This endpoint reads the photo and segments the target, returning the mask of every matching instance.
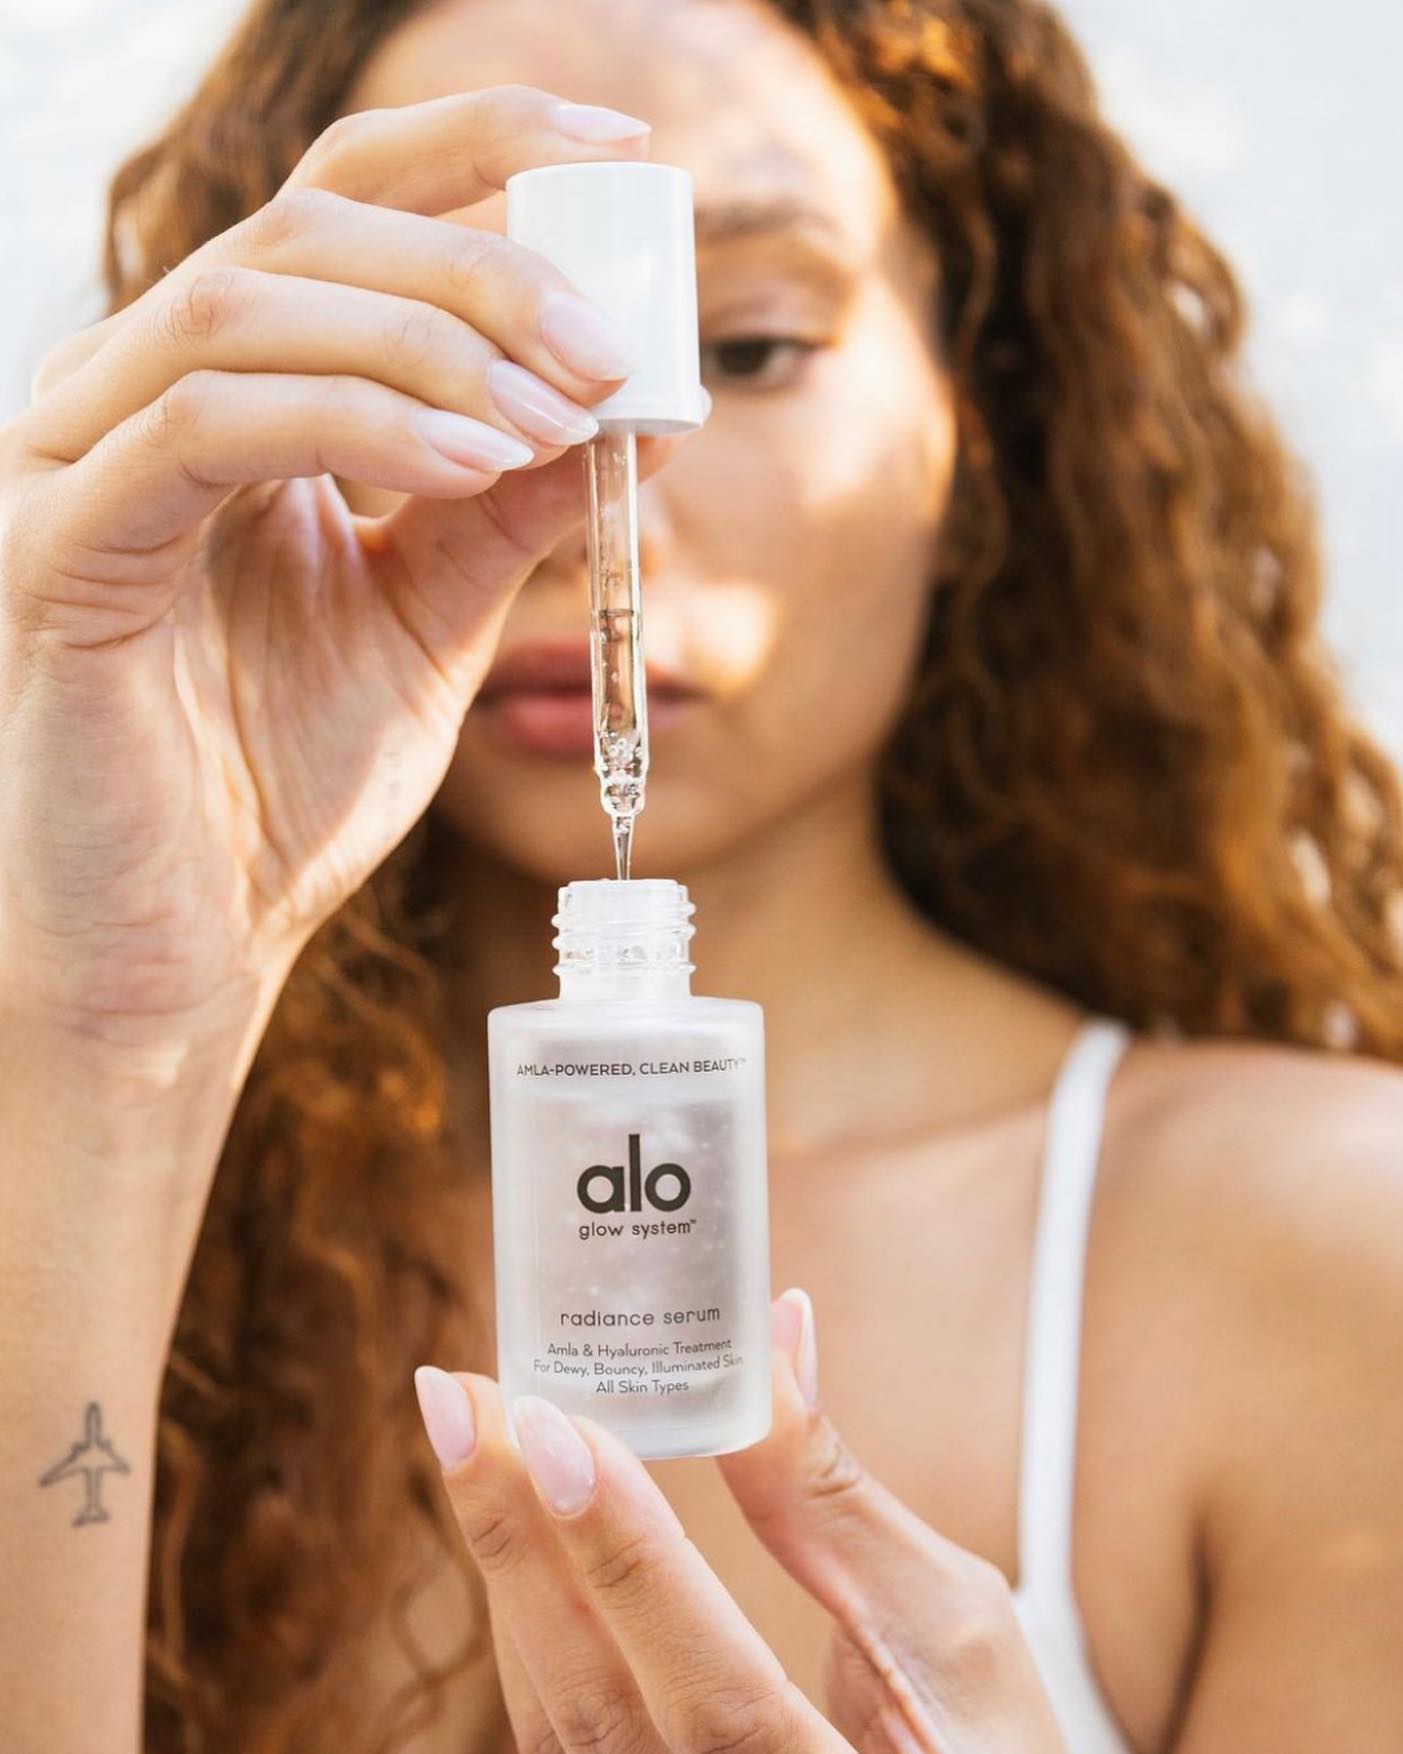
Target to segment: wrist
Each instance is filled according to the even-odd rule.
[[[276,991],[202,1035],[194,1029],[114,1042],[52,1020],[0,1011],[0,1170],[9,1240],[30,1257],[91,1264],[93,1281],[133,1303],[133,1321],[146,1298],[153,1343],[170,1332],[238,1097],[276,996]]]
[[[146,1179],[160,1182],[165,1167],[180,1178],[182,1164],[203,1150],[218,1149],[283,982],[282,971],[236,995],[226,995],[200,1013],[166,1017],[97,1017],[61,1014],[41,1006],[23,1007],[0,980],[0,1128],[18,1127],[29,1140],[44,1139],[49,1149],[97,1174],[141,1158]]]

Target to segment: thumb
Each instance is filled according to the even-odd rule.
[[[933,1606],[947,1590],[952,1601],[964,1595],[967,1567],[981,1563],[931,1528],[865,1469],[818,1402],[814,1316],[807,1293],[792,1287],[772,1304],[772,1345],[775,1385],[774,1423],[767,1437],[749,1448],[718,1457],[718,1463],[737,1502],[756,1534],[791,1575],[846,1626],[854,1629],[907,1614],[917,1601]]]
[[[419,613],[415,619],[432,627],[441,659],[470,657],[492,612],[502,615],[514,590],[586,516],[584,446],[573,446],[525,468],[505,472],[490,489],[464,498],[411,497],[389,515],[363,526],[363,541],[389,589],[398,589]],[[637,451],[638,479],[642,481],[662,467],[690,434],[639,438]]]
[[[870,1741],[862,1726],[878,1724],[882,1734],[873,1744],[917,1751],[973,1747],[1030,1754],[1067,1751],[1014,1611],[1006,1580],[994,1565],[947,1540],[907,1508],[853,1457],[817,1400],[812,1308],[804,1292],[790,1289],[771,1307],[775,1396],[773,1429],[761,1443],[717,1460],[753,1530],[790,1574],[834,1615],[842,1635],[837,1650],[865,1658],[847,1703],[858,1747]]]
[[[416,496],[375,522],[374,548],[392,552],[400,563],[426,575],[444,572],[444,560],[449,557],[471,579],[486,581],[541,560],[586,514],[585,447],[579,444],[540,457],[530,467],[508,470],[486,491],[464,498]],[[679,433],[665,437],[638,438],[638,482],[657,472],[692,435]]]

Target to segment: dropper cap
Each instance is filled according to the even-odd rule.
[[[698,428],[705,418],[700,374],[692,178],[682,167],[633,160],[550,165],[517,173],[506,180],[507,237],[546,258],[622,329],[641,363],[620,388],[590,409],[604,429],[666,435]]]

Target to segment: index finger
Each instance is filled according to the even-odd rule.
[[[437,217],[468,207],[502,189],[515,172],[544,165],[605,158],[647,156],[651,125],[618,111],[569,102],[550,92],[522,85],[504,85],[393,108],[353,112],[332,122],[305,152],[278,192],[314,187],[392,209]],[[82,368],[116,331],[169,292],[173,281],[185,280],[228,259],[231,245],[254,216],[204,242],[127,306],[55,344],[39,363],[30,383],[35,399]]]
[[[560,163],[595,160],[612,151],[627,157],[647,147],[651,124],[617,111],[571,103],[549,92],[525,85],[501,85],[397,107],[362,110],[338,118],[311,144],[283,187],[317,187],[383,206],[435,216],[471,205],[504,188],[509,177],[519,171]]]
[[[716,1749],[744,1747],[748,1754],[835,1754],[848,1746],[796,1685],[689,1538],[671,1507],[633,1452],[607,1429],[584,1417],[572,1419],[541,1397],[521,1396],[512,1410],[522,1452],[539,1495],[592,1604],[630,1666],[649,1713],[669,1748],[680,1754],[713,1754]]]

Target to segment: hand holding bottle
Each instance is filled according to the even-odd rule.
[[[497,235],[433,217],[480,200],[530,165],[647,152],[646,125],[518,85],[338,120],[314,143],[274,200],[197,251],[123,311],[62,344],[42,364],[32,405],[0,435],[0,1008],[13,1029],[31,1022],[136,1057],[174,1039],[239,1034],[311,934],[407,832],[440,783],[515,588],[583,514],[578,463],[565,451],[594,427],[586,411],[628,375],[605,320],[545,259]],[[352,515],[330,475],[411,496],[382,520]],[[676,440],[648,440],[643,468],[656,469]]]
[[[774,1370],[774,1424],[764,1441],[717,1458],[728,1485],[759,1539],[834,1618],[826,1718],[803,1694],[697,1550],[647,1470],[621,1439],[593,1419],[571,1418],[543,1397],[522,1396],[512,1410],[522,1449],[509,1443],[502,1396],[491,1378],[424,1368],[415,1377],[425,1420],[463,1536],[486,1581],[499,1672],[518,1747],[589,1747],[601,1754],[693,1754],[741,1746],[758,1754],[851,1754],[854,1748],[904,1754],[1067,1754],[1002,1573],[939,1535],[863,1469],[819,1406],[812,1311],[806,1294],[790,1289],[771,1306]]]

